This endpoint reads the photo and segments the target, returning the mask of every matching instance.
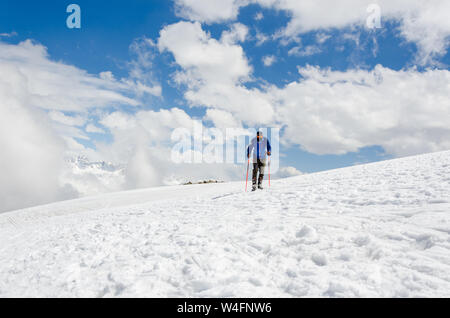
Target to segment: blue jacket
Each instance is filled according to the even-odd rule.
[[[247,149],[247,156],[248,158],[253,150],[253,157],[256,161],[256,159],[260,159],[265,160],[266,158],[267,152],[271,152],[271,146],[269,140],[266,138],[264,136],[262,140],[258,142],[256,138],[253,139]]]

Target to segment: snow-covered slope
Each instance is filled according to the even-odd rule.
[[[105,297],[147,296],[289,297],[314,296],[377,297],[450,296],[450,152],[442,152],[274,181],[271,188],[258,193],[244,193],[242,183],[168,187],[111,194],[54,204],[0,215],[0,297],[19,296],[70,296]]]

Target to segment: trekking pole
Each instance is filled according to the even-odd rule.
[[[270,166],[271,164],[270,157],[269,155],[268,164],[269,180],[268,178],[269,182],[269,189],[271,186],[271,179]]]
[[[246,189],[245,191],[247,192],[248,185],[248,181],[249,171],[250,158],[248,158],[247,172],[246,181]]]

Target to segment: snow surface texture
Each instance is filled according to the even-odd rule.
[[[450,297],[450,152],[442,152],[274,181],[270,189],[254,193],[243,193],[243,183],[167,187],[105,195],[33,208],[0,215],[0,297],[131,297],[305,297]]]

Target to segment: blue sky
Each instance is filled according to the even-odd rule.
[[[368,30],[363,21],[338,22],[335,27],[324,26],[289,36],[274,38],[275,34],[283,30],[296,13],[255,4],[240,7],[237,16],[206,23],[201,19],[191,18],[188,13],[180,13],[173,1],[130,0],[126,1],[75,1],[82,9],[82,30],[67,29],[65,22],[67,17],[66,8],[69,2],[44,0],[46,1],[1,1],[0,6],[0,33],[14,34],[0,39],[5,43],[15,45],[28,39],[47,47],[50,60],[74,66],[91,74],[109,71],[117,78],[126,78],[129,73],[129,63],[134,57],[129,46],[137,39],[150,39],[156,43],[165,27],[184,21],[192,23],[200,19],[202,30],[209,33],[211,38],[219,40],[222,33],[236,22],[248,27],[248,39],[234,45],[240,45],[252,69],[251,78],[241,84],[248,89],[256,88],[261,89],[268,85],[282,89],[291,82],[301,83],[302,78],[297,69],[312,66],[322,70],[328,69],[345,73],[350,70],[363,70],[370,72],[378,65],[393,71],[417,68],[418,73],[428,70],[448,70],[449,53],[434,55],[431,62],[419,63],[417,59],[420,44],[402,35],[400,18],[384,19],[382,29]],[[384,145],[362,141],[360,147],[356,146],[324,154],[313,145],[304,147],[300,138],[308,133],[304,125],[296,129],[295,121],[287,124],[291,129],[287,132],[292,140],[299,136],[299,144],[282,145],[281,166],[292,166],[303,172],[312,172],[348,166],[357,163],[371,162],[427,150],[427,146],[410,152],[387,151]],[[152,54],[152,81],[159,83],[162,89],[162,96],[146,96],[143,103],[136,108],[125,105],[106,108],[109,112],[120,111],[132,114],[140,110],[151,110],[170,109],[176,106],[192,117],[203,118],[208,107],[189,107],[189,102],[184,97],[187,88],[173,84],[174,73],[183,69],[169,50]],[[89,139],[74,138],[85,147],[95,147],[96,142],[113,142],[114,136],[105,128],[106,134],[88,133]],[[309,46],[319,48],[320,52],[305,56],[288,53],[294,48],[304,49]],[[262,61],[265,56],[276,56],[276,61],[271,66],[265,66]],[[262,44],[257,44],[256,33],[264,34],[270,38]],[[100,125],[97,115],[89,114],[96,125]],[[318,45],[318,38],[323,34],[327,39]],[[75,112],[64,112],[70,116]],[[261,13],[261,19],[254,18]]]

